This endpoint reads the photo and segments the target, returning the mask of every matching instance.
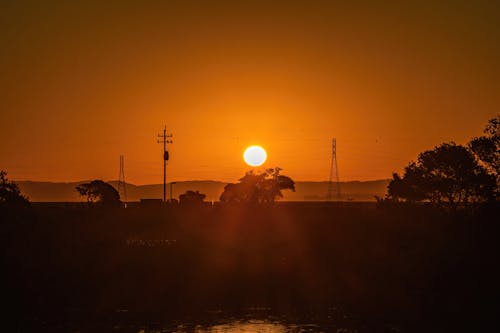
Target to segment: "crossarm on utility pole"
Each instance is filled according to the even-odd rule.
[[[174,142],[168,138],[173,138],[173,134],[167,134],[166,126],[165,126],[162,134],[158,134],[158,139],[159,137],[158,143],[163,143],[163,201],[166,202],[166,166],[167,162],[169,159],[169,154],[167,148],[167,144],[170,144]]]

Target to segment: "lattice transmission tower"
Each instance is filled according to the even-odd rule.
[[[124,165],[124,156],[120,154],[120,168],[118,181],[117,190],[120,195],[120,196],[125,202],[127,199],[126,184],[125,180]]]
[[[337,158],[336,151],[336,140],[334,137],[332,140],[332,151],[331,162],[329,182],[328,185],[327,200],[331,202],[334,198],[340,200],[341,195],[340,188],[340,182],[339,178]]]

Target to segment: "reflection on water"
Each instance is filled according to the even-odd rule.
[[[233,321],[221,324],[209,325],[179,325],[172,330],[164,329],[158,331],[142,329],[138,333],[155,332],[188,333],[293,333],[306,333],[325,332],[325,328],[321,329],[318,325],[312,324],[285,324],[277,321],[263,320],[248,320],[244,321],[238,320]],[[338,332],[351,332],[350,330],[344,329],[336,330]]]
[[[195,333],[280,333],[291,332],[288,328],[282,324],[263,320],[252,320],[244,322],[240,321],[235,321],[223,324],[219,324],[211,326],[204,327],[200,325],[196,326],[193,331]],[[171,333],[191,333],[181,325]]]
[[[355,324],[345,322],[346,316],[341,316],[345,319],[343,323],[331,316],[326,316],[327,321],[321,319],[317,317],[311,316],[307,320],[282,316],[278,316],[261,313],[257,317],[254,312],[235,316],[226,316],[222,313],[218,313],[209,320],[199,323],[195,323],[188,320],[175,325],[159,327],[144,326],[137,329],[134,333],[219,333],[324,333],[328,332],[341,333],[360,333],[365,331],[359,323]]]
[[[368,328],[359,318],[349,315],[335,307],[319,311],[308,311],[277,313],[268,308],[250,308],[243,311],[231,312],[220,310],[215,310],[196,312],[189,315],[172,315],[157,313],[142,313],[130,311],[126,309],[118,309],[114,311],[114,315],[82,321],[78,320],[56,321],[34,320],[21,331],[32,332],[41,331],[35,328],[43,327],[46,332],[92,332],[135,333],[331,333],[356,333],[373,332],[373,327]],[[396,332],[401,330],[385,329],[381,331]],[[82,313],[74,318],[86,317]],[[72,317],[66,314],[65,318]]]

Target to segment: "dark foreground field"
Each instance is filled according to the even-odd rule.
[[[498,308],[500,275],[497,271],[500,257],[498,207],[486,207],[473,212],[444,213],[425,207],[377,207],[373,204],[286,203],[272,208],[253,207],[213,208],[147,208],[105,209],[55,205],[35,205],[29,210],[1,209],[2,300],[9,325],[19,331],[98,332],[102,331],[137,332],[139,327],[169,331],[185,320],[202,325],[242,315],[255,320],[266,318],[293,318],[298,322],[315,322],[323,331],[382,332],[456,332],[498,328]],[[186,331],[196,331],[197,325]]]

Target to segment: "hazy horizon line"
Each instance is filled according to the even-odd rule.
[[[42,180],[22,179],[20,180],[12,180],[16,183],[22,182],[45,183],[63,184],[82,183],[89,182],[95,179],[89,179],[74,181],[64,181]],[[168,181],[167,184],[174,183],[197,182],[207,182],[226,183],[231,183],[230,181],[226,181],[210,179],[193,179],[189,180],[180,180]],[[386,181],[391,179],[389,178],[377,178],[379,179],[359,180],[343,180],[339,181],[340,183],[359,182],[365,182]],[[127,181],[125,183],[129,185],[138,186],[146,186],[163,185],[163,182],[153,183],[135,183]],[[322,183],[329,182],[329,180],[295,180],[295,183],[301,183],[305,182],[312,183]],[[112,179],[109,180],[104,181],[108,183],[114,182],[118,182],[118,179]]]

